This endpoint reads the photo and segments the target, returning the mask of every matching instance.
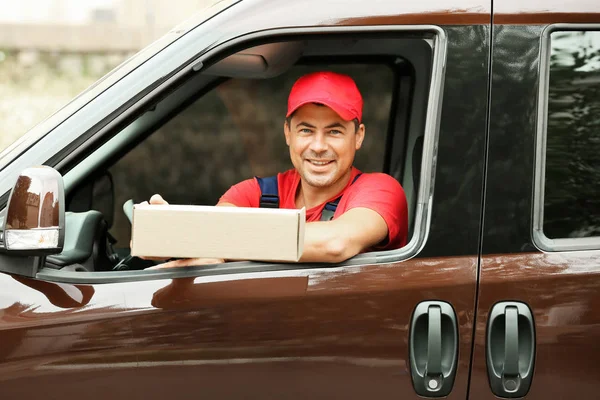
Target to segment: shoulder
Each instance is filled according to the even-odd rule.
[[[352,186],[356,190],[361,190],[367,188],[373,190],[382,190],[386,191],[399,192],[403,193],[402,187],[398,181],[390,175],[383,173],[362,173],[362,175],[356,180]]]
[[[356,206],[360,204],[386,204],[401,209],[406,208],[406,195],[401,185],[396,179],[389,175],[384,173],[363,173],[346,191],[349,204]]]
[[[241,191],[253,191],[260,190],[258,183],[258,182],[254,176],[253,178],[247,179],[236,184],[231,187],[235,188]]]
[[[254,177],[240,182],[230,187],[230,189],[220,198],[219,203],[229,203],[241,207],[258,207],[260,192],[260,188],[256,179]]]

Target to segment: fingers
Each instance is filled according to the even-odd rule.
[[[200,259],[196,259],[200,262],[200,265],[215,264],[225,263],[224,262],[226,261],[224,259],[216,258],[198,258]]]
[[[150,199],[150,201],[144,201],[138,204],[142,205],[146,205],[150,204],[157,205],[164,205],[169,204],[162,197],[162,196],[158,194],[154,194]],[[170,257],[152,257],[140,256],[139,258],[144,259],[142,260],[160,261],[164,261],[168,259]],[[132,241],[130,241],[130,249],[132,246]]]
[[[161,205],[159,204],[164,204],[164,205],[168,204],[168,202],[164,200],[160,194],[154,194],[150,199],[150,204]]]
[[[172,268],[203,265],[225,263],[224,259],[212,258],[190,258],[186,259],[180,259],[167,262],[154,266],[145,269],[151,270]],[[162,198],[161,194],[154,194],[150,199],[149,204],[153,205],[165,205],[169,203]],[[162,261],[166,258],[146,257],[139,257],[147,260]],[[141,204],[147,204],[149,203],[145,202]]]
[[[146,205],[150,204],[155,205],[164,205],[169,204],[162,197],[162,196],[158,194],[154,194],[150,199],[150,202],[146,201],[139,203],[142,205]],[[144,259],[142,260],[160,261],[164,261],[168,259],[170,257],[152,257],[140,256],[139,258]],[[130,243],[130,248],[132,247],[131,244],[131,240]]]
[[[154,266],[145,269],[148,270],[152,270],[181,267],[194,266],[223,263],[224,261],[223,259],[211,258],[190,258],[188,259],[180,259],[171,261]]]
[[[139,258],[144,260],[153,261],[164,261],[169,259],[169,257],[152,257],[140,256]]]

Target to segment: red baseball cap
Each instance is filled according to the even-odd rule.
[[[323,104],[334,110],[341,117],[348,122],[356,118],[360,122],[362,118],[363,99],[353,79],[347,75],[331,72],[315,72],[300,77],[294,84],[291,90],[288,100],[288,108],[286,117],[288,117],[301,106],[310,103],[318,103]]]

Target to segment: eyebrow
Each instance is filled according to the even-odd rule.
[[[338,122],[335,122],[325,127],[325,129],[330,129],[336,127],[345,129],[345,126]],[[314,129],[317,127],[305,122],[299,122],[296,126],[296,128],[303,126]]]
[[[305,126],[309,128],[315,129],[316,127],[306,122],[301,122],[297,124],[296,127],[297,128],[301,126]]]
[[[338,122],[335,122],[325,127],[325,129],[329,129],[332,128],[337,127],[345,129],[345,126],[342,124]]]

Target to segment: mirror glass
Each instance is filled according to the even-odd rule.
[[[62,248],[64,240],[64,191],[62,177],[57,171],[50,167],[42,166],[27,169],[21,173],[11,193],[4,223],[4,242],[6,250],[47,250],[52,253],[59,252]]]

